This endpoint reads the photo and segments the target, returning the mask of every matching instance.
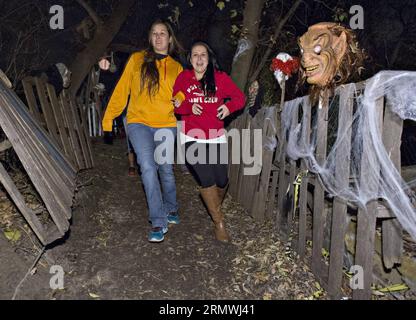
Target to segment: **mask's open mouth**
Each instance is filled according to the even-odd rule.
[[[316,65],[312,66],[304,67],[305,70],[307,74],[311,74],[312,73],[319,68],[319,65]]]

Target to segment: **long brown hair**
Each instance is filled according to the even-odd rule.
[[[175,36],[173,29],[169,23],[158,19],[151,26],[148,37],[149,41],[149,47],[145,51],[144,59],[143,63],[141,67],[140,80],[140,93],[147,88],[149,96],[152,97],[158,93],[160,85],[159,80],[159,72],[157,68],[156,61],[156,54],[151,44],[151,37],[152,31],[154,26],[160,24],[165,26],[171,39],[168,50],[168,54],[172,56],[176,56],[183,51],[182,47]]]

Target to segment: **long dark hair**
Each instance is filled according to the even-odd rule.
[[[149,47],[145,51],[144,59],[143,63],[141,67],[140,78],[140,92],[147,88],[149,96],[152,97],[158,93],[160,85],[159,80],[159,72],[157,68],[156,61],[156,53],[153,48],[151,44],[151,34],[154,26],[160,24],[165,26],[171,39],[168,50],[168,54],[172,56],[177,56],[183,51],[182,47],[175,36],[173,29],[169,23],[159,19],[152,23],[150,28],[148,37],[149,41]]]
[[[201,88],[203,91],[205,96],[214,96],[216,92],[215,76],[214,75],[216,69],[220,71],[220,67],[217,61],[215,53],[213,51],[207,43],[203,41],[197,41],[192,44],[191,49],[188,55],[188,61],[191,61],[192,49],[196,46],[202,46],[206,48],[208,55],[209,61],[208,59],[208,64],[207,69],[204,75],[200,81]]]

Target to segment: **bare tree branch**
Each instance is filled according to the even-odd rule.
[[[92,66],[97,62],[99,57],[104,53],[108,46],[116,35],[131,12],[131,7],[136,3],[136,0],[122,0],[117,2],[117,6],[113,10],[111,15],[105,22],[101,28],[97,28],[93,38],[87,45],[83,51],[79,52],[71,64],[69,68],[72,72],[71,94],[75,96],[83,81],[90,71]]]
[[[266,63],[268,61],[273,48],[273,44],[275,43],[285,24],[291,17],[295,12],[299,5],[301,4],[302,0],[296,0],[296,1],[292,6],[291,8],[283,18],[279,22],[271,39],[270,44],[268,48],[263,56],[261,61],[259,65],[252,75],[251,76],[249,82],[250,83],[256,79],[259,75],[262,69]]]
[[[94,22],[96,24],[97,28],[101,28],[104,23],[103,21],[91,6],[84,0],[76,0],[87,12],[88,14]]]
[[[11,82],[15,90],[19,90],[19,83],[24,76],[31,70],[36,70],[43,67],[46,60],[49,54],[42,46],[41,39],[48,30],[48,14],[42,4],[28,0],[22,0],[18,7],[12,5],[4,7],[0,21],[0,47],[2,54],[0,58],[0,63]]]

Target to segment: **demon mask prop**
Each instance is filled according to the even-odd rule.
[[[298,42],[302,56],[300,72],[302,80],[308,82],[311,86],[311,96],[315,95],[319,91],[326,88],[332,88],[349,80],[353,75],[360,74],[365,56],[364,52],[359,47],[355,35],[353,31],[335,23],[323,22],[309,27],[308,31],[300,37]]]

